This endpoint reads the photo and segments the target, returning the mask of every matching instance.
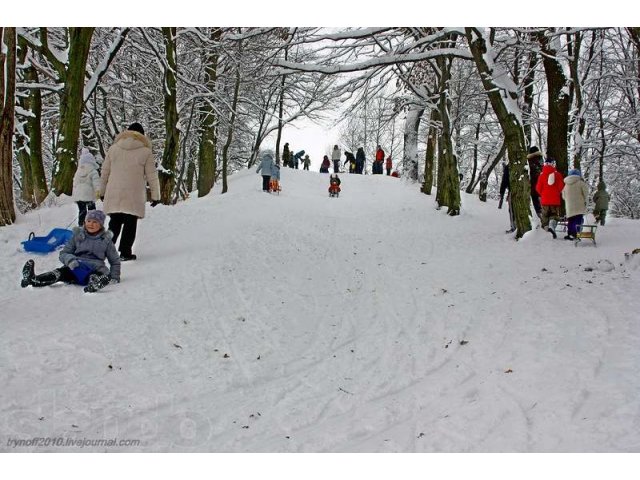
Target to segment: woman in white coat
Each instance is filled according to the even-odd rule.
[[[91,154],[87,148],[83,148],[81,154],[76,172],[73,179],[72,199],[77,203],[79,212],[78,217],[78,225],[82,227],[88,210],[96,210],[95,200],[100,197],[100,176],[97,169],[98,167],[95,157]]]
[[[103,165],[101,178],[102,182],[101,191],[104,198],[104,210],[110,217],[109,228],[113,233],[113,241],[115,245],[122,230],[119,248],[121,261],[135,260],[137,256],[132,253],[132,248],[136,235],[138,219],[144,217],[147,194],[145,185],[149,183],[152,207],[158,204],[160,199],[160,191],[159,180],[149,138],[145,136],[143,127],[137,122],[130,125],[127,130],[122,132],[115,138],[114,143],[108,151]]]
[[[588,187],[582,178],[580,170],[574,169],[568,172],[569,174],[564,180],[565,185],[562,191],[562,196],[565,201],[566,214],[567,218],[567,234],[564,238],[568,240],[575,240],[578,229],[583,222],[584,216],[587,212]]]

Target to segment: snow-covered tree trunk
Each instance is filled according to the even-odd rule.
[[[48,189],[43,162],[42,149],[42,128],[41,124],[42,110],[42,101],[40,88],[30,88],[18,97],[18,102],[24,117],[17,128],[16,137],[18,156],[22,170],[22,199],[29,207],[34,208],[42,203],[48,194]],[[37,70],[26,60],[28,45],[22,38],[18,38],[19,62],[22,66],[22,76],[25,83],[36,85],[40,82]]]
[[[198,178],[198,197],[206,196],[211,190],[214,184],[216,171],[217,135],[216,131],[217,127],[217,116],[212,99],[203,99],[200,111],[201,135],[199,143],[198,162],[199,173]],[[215,92],[217,80],[217,72],[219,56],[217,49],[209,50],[204,60],[205,66],[205,87],[207,92]],[[215,43],[219,42],[223,31],[219,28],[213,28],[210,33],[210,40]]]
[[[164,79],[163,83],[165,136],[165,141],[162,159],[162,169],[159,173],[161,194],[161,199],[164,204],[169,204],[176,184],[176,166],[179,149],[180,133],[178,127],[179,119],[177,103],[177,66],[176,33],[176,27],[163,27],[162,31],[165,49]]]
[[[438,109],[435,108],[431,109],[426,148],[425,159],[424,181],[422,191],[424,194],[431,195],[432,189],[434,182],[434,171],[435,157],[438,143],[437,128],[437,123],[439,119]]]
[[[417,151],[418,139],[418,132],[421,118],[425,108],[416,106],[410,108],[405,121],[404,138],[404,145],[403,168],[405,176],[416,182],[418,179],[418,155]]]
[[[0,27],[0,226],[14,224],[16,217],[13,193],[13,177],[12,172],[15,96],[16,62],[16,29],[11,27]]]
[[[499,122],[504,135],[509,159],[510,171],[510,191],[516,226],[516,238],[522,237],[527,231],[531,230],[530,211],[530,184],[528,175],[525,169],[527,165],[527,152],[523,127],[522,115],[517,103],[518,95],[518,89],[505,70],[495,63],[492,49],[482,30],[475,28],[466,28],[466,37],[484,87]]]
[[[60,115],[56,154],[56,167],[53,173],[52,188],[56,195],[64,194],[71,195],[73,179],[77,166],[77,159],[80,127],[84,102],[83,94],[84,90],[86,70],[86,65],[94,29],[93,27],[70,27],[68,31],[69,46],[67,63],[59,70],[62,87],[60,94]]]
[[[569,113],[572,101],[570,93],[570,85],[571,81],[559,56],[561,54],[558,35],[551,29],[537,34],[537,38],[540,44],[547,83],[549,113],[548,114],[547,143],[547,156],[555,160],[559,171],[566,176],[568,169],[568,143]]]
[[[452,60],[445,57],[438,57],[437,63],[440,74],[440,83],[439,87],[440,95],[438,106],[439,115],[442,127],[440,139],[441,149],[441,155],[439,159],[439,174],[437,183],[438,187],[438,192],[437,197],[439,206],[448,206],[447,213],[452,216],[459,215],[461,206],[460,201],[459,180],[456,157],[454,154],[452,136],[452,128],[450,115],[451,107],[451,102],[449,96],[449,83],[451,76],[451,72]]]
[[[241,81],[240,65],[236,64],[235,69],[236,74],[233,97],[231,108],[230,116],[227,127],[227,138],[223,148],[222,157],[222,194],[226,193],[228,190],[228,153],[233,139],[238,103]],[[238,48],[239,56],[241,59],[242,46],[242,42],[238,41]]]

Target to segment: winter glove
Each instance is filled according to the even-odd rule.
[[[72,271],[80,266],[80,262],[76,259],[72,259],[67,265]]]
[[[152,202],[151,200],[150,206],[153,207],[154,207],[161,203],[160,202],[159,200],[153,200]]]

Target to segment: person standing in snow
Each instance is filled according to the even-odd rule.
[[[568,176],[564,180],[564,187],[562,191],[562,196],[565,201],[566,214],[568,223],[567,226],[567,234],[564,238],[568,240],[575,240],[578,230],[583,223],[585,214],[587,213],[588,188],[581,176],[581,171],[577,169],[573,169],[568,172]]]
[[[25,264],[22,271],[21,287],[24,288],[28,286],[43,287],[59,282],[74,284],[87,285],[84,292],[94,292],[105,286],[111,281],[118,283],[120,279],[120,259],[112,239],[113,233],[103,227],[107,215],[100,210],[90,210],[86,215],[84,227],[74,227],[72,237],[60,252],[59,257],[64,266],[36,276],[34,260],[30,259]],[[105,258],[110,263],[110,269],[105,264]]]
[[[372,172],[374,174],[378,174],[382,175],[383,173],[383,165],[385,153],[383,149],[382,149],[380,145],[377,145],[377,148],[375,156],[375,160],[373,165]]]
[[[340,149],[338,145],[334,145],[331,156],[331,161],[332,159],[334,173],[339,173],[340,161],[341,154]]]
[[[303,160],[303,170],[309,170],[310,163],[310,159],[308,155],[305,155],[304,159]]]
[[[541,227],[552,234],[553,238],[557,238],[555,230],[557,223],[561,216],[561,193],[564,187],[564,182],[562,174],[556,169],[554,160],[547,157],[536,185],[536,192],[540,195],[541,207]]]
[[[88,210],[96,210],[95,200],[100,198],[100,176],[98,172],[98,166],[95,157],[91,154],[87,148],[82,148],[78,166],[73,179],[72,197],[76,202],[79,211],[78,218],[78,226],[83,226],[85,219]]]
[[[348,163],[349,165],[349,172],[350,174],[355,173],[356,165],[356,160],[354,156],[351,152],[347,151],[345,151],[345,155],[346,159],[344,163],[345,167]]]
[[[135,121],[127,129],[116,136],[113,145],[109,148],[103,165],[101,179],[102,183],[101,194],[104,198],[104,210],[110,217],[109,228],[113,233],[113,243],[117,243],[119,235],[122,231],[119,245],[120,257],[122,261],[134,260],[138,257],[131,252],[136,237],[138,219],[145,218],[145,206],[147,195],[146,188],[147,182],[150,189],[152,208],[160,203],[160,185],[152,150],[151,140],[145,136],[143,126]]]
[[[272,150],[265,150],[262,155],[260,163],[256,169],[256,173],[262,172],[262,188],[263,192],[269,193],[269,186],[274,164],[274,156]]]
[[[593,200],[595,202],[594,211],[594,215],[596,222],[602,224],[600,225],[605,225],[605,220],[610,198],[610,196],[606,189],[606,184],[601,180],[598,185],[597,191],[594,195]]]
[[[386,160],[385,166],[386,168],[387,176],[389,176],[391,175],[392,165],[392,160],[390,155],[389,155]]]
[[[502,179],[500,187],[500,200],[498,206],[499,209],[501,209],[503,204],[505,194],[508,190],[506,201],[507,199],[509,217],[510,221],[510,229],[505,232],[507,233],[511,233],[515,231],[516,227],[510,192],[510,180],[509,176],[510,174],[509,165],[505,162],[503,162],[503,172]]]
[[[537,182],[542,169],[543,159],[542,154],[536,146],[530,147],[527,159],[529,170],[531,193],[531,199],[537,216],[541,218],[541,210],[540,197],[536,189]]]
[[[291,152],[289,148],[289,143],[285,143],[284,147],[283,148],[283,156],[282,154],[283,162],[283,166],[286,167],[291,166],[290,164],[291,156]]]
[[[363,174],[366,162],[365,152],[363,147],[359,147],[357,151],[355,160],[356,162],[355,169],[355,173],[358,174]]]
[[[321,173],[329,173],[329,167],[330,169],[331,163],[327,155],[324,155],[319,171]]]

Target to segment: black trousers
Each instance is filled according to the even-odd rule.
[[[94,201],[76,201],[79,210],[78,221],[78,225],[83,226],[88,209],[89,210],[95,210],[96,207]]]
[[[51,285],[58,282],[73,283],[78,283],[70,268],[63,266],[48,272],[43,273],[34,277],[31,284],[34,287],[42,287]]]
[[[137,225],[138,217],[134,215],[123,213],[110,213],[109,231],[110,229],[113,234],[113,241],[115,245],[122,231],[122,235],[118,249],[122,255],[128,256],[132,255],[132,247],[136,237]]]
[[[263,191],[269,191],[269,185],[271,176],[269,175],[262,175],[263,182],[262,183],[262,187]]]

